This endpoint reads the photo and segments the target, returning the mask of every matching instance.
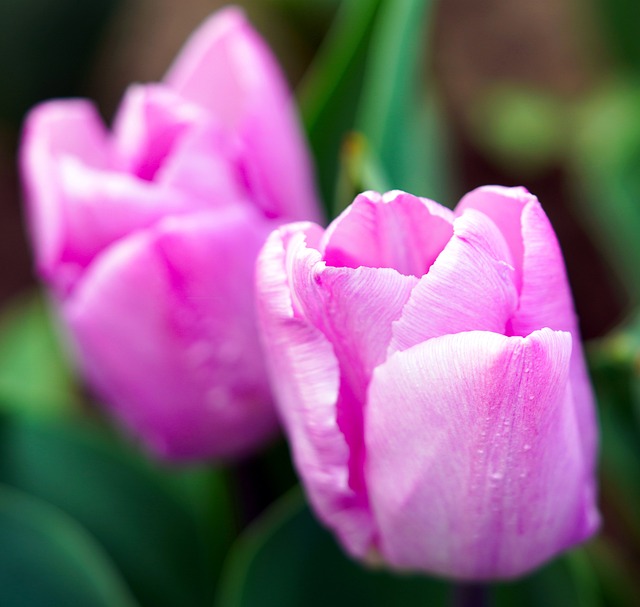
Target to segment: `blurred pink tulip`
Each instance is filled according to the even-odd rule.
[[[109,132],[91,103],[84,100],[53,100],[34,109],[27,119],[22,146],[21,164],[28,205],[28,216],[39,273],[51,289],[80,364],[94,388],[115,412],[157,455],[179,459],[235,456],[250,450],[273,433],[277,425],[257,335],[253,297],[254,260],[268,233],[283,221],[319,218],[308,155],[286,83],[271,53],[237,8],[228,8],[210,17],[191,37],[162,83],[130,86]]]
[[[313,507],[351,555],[364,560],[382,560],[393,568],[425,571],[449,577],[476,580],[518,577],[593,534],[599,525],[594,471],[597,442],[594,407],[561,252],[552,228],[537,199],[522,188],[483,187],[466,195],[453,213],[435,202],[399,192],[361,194],[325,231],[310,222],[282,227],[271,235],[258,258],[258,309],[272,380],[297,467]]]

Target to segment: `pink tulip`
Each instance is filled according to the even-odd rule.
[[[560,247],[538,200],[522,188],[483,187],[464,196],[454,213],[432,201],[399,192],[361,194],[325,231],[311,222],[282,227],[271,235],[258,258],[258,309],[272,380],[297,467],[315,511],[353,557],[384,562],[393,568],[424,571],[455,578],[480,580],[517,577],[593,534],[600,522],[595,502],[594,463],[597,443],[594,408]]]
[[[162,83],[130,86],[109,132],[91,103],[84,100],[56,100],[33,109],[25,126],[21,163],[28,204],[28,216],[39,274],[50,287],[81,366],[93,387],[114,411],[156,454],[171,458],[227,457],[244,453],[272,434],[277,425],[255,323],[253,280],[255,258],[269,232],[283,221],[319,218],[309,160],[286,83],[272,55],[238,9],[229,8],[211,17],[193,34]]]

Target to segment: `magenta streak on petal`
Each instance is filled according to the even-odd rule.
[[[304,317],[323,333],[332,345],[340,367],[340,386],[337,404],[337,421],[349,448],[349,484],[363,505],[367,504],[367,493],[364,479],[363,408],[366,401],[366,392],[373,369],[383,360],[391,335],[391,323],[398,318],[417,281],[415,277],[402,275],[393,269],[360,267],[356,269],[326,267],[313,251],[317,261],[311,266],[302,261],[292,267],[292,289]]]

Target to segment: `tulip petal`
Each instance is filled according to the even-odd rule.
[[[191,35],[165,76],[163,81],[184,98],[199,105],[220,117],[221,121],[235,127],[239,125],[252,101],[251,97],[267,77],[262,68],[268,67],[269,77],[274,70],[270,57],[270,53],[246,20],[243,11],[233,6],[215,13],[201,24]]]
[[[435,338],[392,356],[374,372],[366,415],[367,476],[372,510],[379,530],[379,548],[384,558],[396,567],[427,570],[449,576],[473,579],[506,578],[521,574],[593,532],[599,521],[593,502],[585,500],[582,489],[591,472],[584,467],[568,378],[572,342],[570,334],[542,329],[525,338],[503,336],[485,332],[469,332]]]
[[[292,224],[271,234],[258,259],[257,268],[258,309],[274,389],[282,418],[288,432],[297,469],[302,476],[311,502],[322,520],[338,534],[351,554],[363,557],[371,543],[372,531],[370,517],[366,503],[362,503],[362,496],[350,484],[348,465],[351,453],[339,424],[336,409],[340,388],[339,363],[331,345],[323,333],[306,319],[304,307],[290,281],[293,267],[310,266],[319,262],[319,254],[305,246],[315,244],[322,231],[315,224]]]
[[[43,277],[52,278],[64,249],[67,218],[64,206],[64,193],[59,182],[58,165],[61,159],[75,156],[83,158],[85,164],[95,169],[104,169],[108,167],[108,149],[107,132],[97,111],[90,102],[83,100],[48,101],[30,112],[25,125],[21,150],[21,169],[28,205],[29,224],[38,268]]]
[[[115,120],[113,136],[113,164],[119,170],[145,181],[153,181],[158,185],[179,190],[183,193],[182,199],[194,201],[193,210],[221,207],[241,199],[247,195],[239,165],[239,147],[217,121],[200,107],[183,99],[169,88],[160,84],[147,85],[133,85],[128,89]]]
[[[204,121],[196,127],[188,132],[175,146],[171,154],[166,160],[156,176],[156,183],[162,187],[187,193],[196,203],[195,209],[205,203],[207,208],[219,208],[229,205],[250,201],[250,194],[247,190],[241,170],[237,145],[215,124],[210,121]]]
[[[561,251],[553,229],[537,199],[523,188],[507,188],[495,186],[489,186],[476,189],[465,196],[456,208],[457,215],[469,209],[479,210],[490,218],[500,229],[512,252],[520,297],[518,309],[511,322],[511,334],[525,336],[537,328],[546,326],[556,330],[574,332],[577,328],[570,290]]]
[[[190,130],[200,122],[207,119],[206,112],[197,105],[187,102],[169,88],[160,84],[132,85],[127,90],[114,120],[113,131],[113,160],[114,168],[148,181],[153,181],[155,175],[178,141]]]
[[[242,140],[245,147],[243,156],[245,175],[256,199],[268,216],[285,216],[291,219],[317,219],[319,206],[316,199],[308,153],[296,115],[293,100],[281,70],[265,43],[247,22],[242,11],[236,8],[226,8],[215,13],[191,37],[165,77],[165,82],[185,98],[212,112]]]
[[[90,265],[70,297],[60,305],[80,360],[94,388],[127,424],[157,454],[174,459],[186,459],[237,455],[245,452],[275,431],[276,423],[255,324],[252,286],[256,253],[272,226],[249,207],[236,207],[226,211],[169,218],[110,246]]]
[[[456,207],[455,211],[456,215],[460,215],[467,209],[472,208],[485,214],[496,224],[510,248],[514,265],[515,275],[515,280],[519,293],[522,286],[522,271],[524,248],[521,231],[521,210],[527,203],[538,200],[523,187],[484,186],[475,189],[464,196]]]
[[[71,289],[86,266],[104,247],[136,230],[143,229],[166,216],[188,213],[239,202],[244,191],[238,171],[226,154],[226,142],[217,129],[205,122],[185,135],[189,122],[198,118],[198,112],[184,110],[185,106],[160,87],[131,87],[117,120],[115,137],[111,141],[93,105],[83,101],[52,102],[39,107],[31,115],[27,124],[22,157],[22,165],[30,208],[30,218],[40,271],[62,293]],[[197,167],[202,171],[203,148],[207,153],[206,181],[192,179]],[[162,166],[164,153],[169,154],[169,162]],[[151,182],[158,171],[159,183]],[[117,169],[131,170],[130,174]]]
[[[338,424],[349,446],[349,485],[366,500],[366,489],[364,481],[363,404],[373,368],[383,361],[391,336],[392,323],[399,317],[417,281],[414,276],[405,276],[392,269],[361,267],[355,269],[326,267],[316,250],[307,255],[297,255],[291,266],[292,291],[303,316],[316,328],[320,330],[331,344],[339,364],[341,381],[339,397],[336,404]]]
[[[483,214],[473,210],[468,210],[454,221],[454,234],[427,274],[420,279],[400,317],[393,325],[393,336],[389,348],[389,353],[407,349],[414,345],[431,338],[464,331],[481,330],[504,334],[506,326],[516,309],[518,302],[514,281],[511,255],[507,244],[494,223]]]
[[[67,265],[67,272],[63,275],[69,288],[83,270],[101,250],[118,239],[138,230],[146,228],[164,217],[194,212],[211,206],[209,201],[197,199],[179,190],[159,187],[153,183],[142,180],[127,174],[89,168],[76,158],[64,157],[57,166],[59,191],[64,195],[65,232],[58,261]],[[59,283],[60,276],[56,274],[53,278]]]
[[[393,268],[402,274],[420,277],[427,272],[452,235],[453,214],[447,209],[432,201],[394,190],[383,195],[373,192],[366,192],[358,196],[354,201],[328,228],[321,246],[324,259],[329,266],[356,268],[362,266],[373,268]]]
[[[527,204],[522,211],[522,236],[524,244],[523,273],[523,282],[519,307],[511,322],[512,333],[516,335],[524,335],[533,330],[534,326],[546,326],[556,330],[570,331],[575,337],[579,339],[579,331],[570,288],[566,274],[562,253],[551,224],[539,203],[535,200]],[[597,423],[595,417],[596,408],[583,354],[581,348],[576,348],[572,356],[570,375],[573,389],[583,451],[589,462],[590,469],[595,469],[595,455],[597,451]],[[595,494],[595,478],[591,482],[591,491]]]
[[[548,327],[554,330],[571,332],[575,339],[579,339],[579,332],[570,289],[561,250],[553,229],[537,198],[522,188],[504,188],[492,186],[477,189],[465,196],[456,209],[457,213],[470,208],[479,210],[488,215],[500,228],[509,243],[514,256],[520,293],[520,303],[509,324],[509,334],[525,336],[537,328]],[[584,453],[591,461],[591,466],[595,467],[597,432],[594,401],[581,348],[574,348],[570,372]]]

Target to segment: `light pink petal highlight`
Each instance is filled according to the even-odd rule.
[[[271,54],[248,23],[241,9],[229,7],[213,14],[193,32],[174,61],[164,78],[164,82],[181,96],[219,117],[221,121],[236,128],[246,112],[248,104],[252,102],[251,96],[266,77],[261,69],[267,64],[272,72],[271,60],[264,57]]]
[[[586,468],[580,447],[569,379],[571,335],[544,329],[524,338],[503,336],[486,332],[470,332],[436,338],[394,355],[374,372],[366,415],[367,479],[371,505],[379,532],[378,547],[386,561],[401,569],[422,569],[449,576],[472,579],[510,578],[529,570],[569,546],[591,535],[599,521],[593,501],[581,491],[592,472]]]

